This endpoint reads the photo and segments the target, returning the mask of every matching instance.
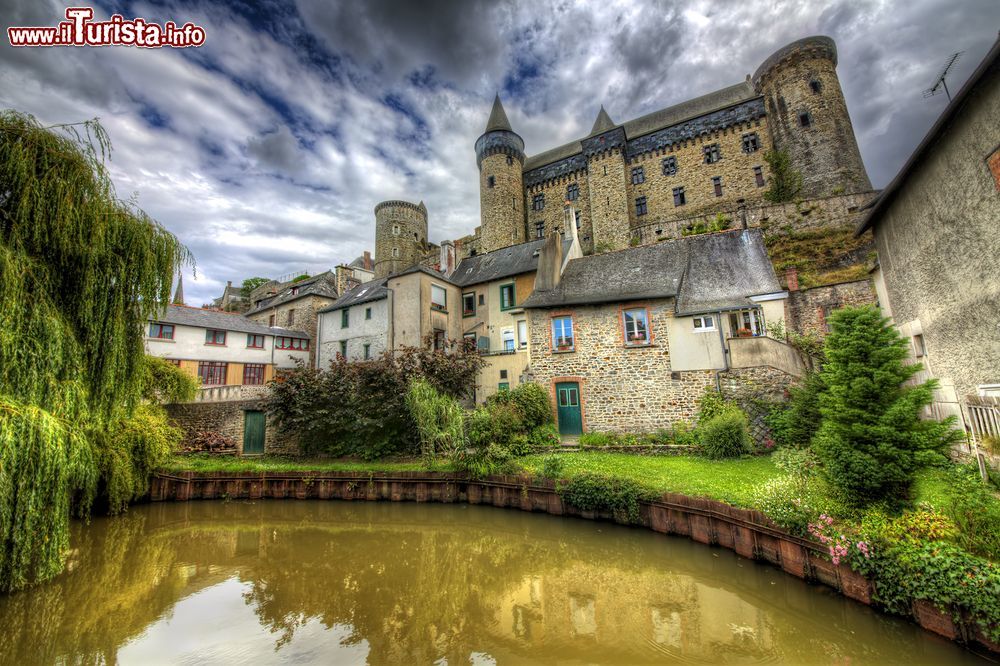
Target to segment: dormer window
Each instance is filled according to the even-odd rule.
[[[291,295],[294,296],[299,294],[300,287],[292,287],[291,291]]]

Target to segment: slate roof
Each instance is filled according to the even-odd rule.
[[[387,278],[381,278],[360,284],[349,290],[339,299],[333,304],[325,308],[319,310],[318,313],[324,313],[342,309],[356,305],[383,299],[388,296],[387,282]]]
[[[336,277],[332,271],[328,271],[301,281],[287,284],[277,295],[262,300],[260,306],[251,308],[246,314],[252,314],[308,296],[319,296],[334,299],[338,298],[336,287]],[[298,287],[298,293],[293,295],[292,291],[294,287]]]
[[[311,337],[305,332],[277,327],[270,327],[253,321],[239,314],[179,305],[168,305],[157,318],[152,318],[151,321],[211,329],[258,334],[302,338],[307,338]]]
[[[417,264],[394,274],[388,277],[394,277],[412,274],[412,273],[421,272],[446,283],[457,285],[453,280],[439,272],[421,264]]]
[[[627,138],[631,139],[672,126],[686,120],[700,116],[759,97],[750,82],[745,81],[665,108],[624,123],[623,127]],[[563,145],[527,158],[523,167],[526,172],[583,152],[580,139]],[[600,115],[594,129],[605,124]]]
[[[676,297],[676,314],[689,314],[750,306],[748,297],[780,292],[781,288],[770,261],[759,228],[700,235],[575,259],[569,262],[557,287],[548,291],[536,291],[522,304],[525,309],[617,302]]]
[[[463,259],[451,276],[451,280],[460,287],[487,282],[530,272],[537,271],[538,259],[537,253],[545,243],[545,239],[539,239]],[[571,244],[571,240],[563,240],[562,251],[564,257]]]
[[[513,132],[499,97],[497,92],[484,133],[499,130]]]

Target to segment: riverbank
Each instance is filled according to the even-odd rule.
[[[279,498],[436,502],[464,502],[593,519],[603,519],[641,526],[663,533],[687,536],[698,542],[728,548],[747,558],[768,562],[799,578],[824,584],[868,606],[878,599],[874,584],[845,563],[832,562],[824,545],[792,534],[778,527],[761,512],[720,501],[670,492],[654,497],[636,497],[636,513],[633,518],[617,510],[581,509],[564,499],[562,492],[565,482],[514,475],[472,479],[461,473],[423,470],[393,471],[370,469],[347,471],[335,471],[278,469],[284,463],[257,461],[258,465],[275,469],[254,471],[163,471],[154,477],[151,493],[152,501],[184,501],[196,499],[249,499]],[[916,598],[902,614],[910,616],[922,627],[953,640],[979,646],[1000,655],[1000,645],[988,637],[982,619],[959,608]],[[661,483],[675,483],[678,476],[663,475]],[[351,461],[350,465],[373,465]]]

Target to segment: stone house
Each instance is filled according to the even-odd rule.
[[[298,362],[307,362],[310,350],[310,338],[304,331],[264,326],[239,314],[170,304],[154,319],[149,322],[146,332],[145,345],[148,354],[169,360],[191,374],[200,378],[203,387],[244,386],[259,386],[273,378],[276,369],[292,367]]]
[[[233,286],[232,281],[227,281],[227,284],[223,291],[223,295],[213,300],[213,308],[225,311],[236,311],[241,312],[247,310],[247,304],[243,297],[242,288]]]
[[[892,181],[872,204],[856,233],[873,232],[878,261],[873,276],[881,309],[910,341],[912,358],[925,366],[919,380],[932,377],[940,381],[934,404],[934,415],[960,414],[959,404],[969,395],[1000,395],[1000,181],[1000,39],[944,111]]]
[[[311,340],[316,340],[317,316],[318,311],[334,303],[338,298],[336,272],[328,271],[300,281],[268,286],[263,289],[255,290],[250,308],[246,313],[246,317],[264,326],[292,328],[305,332]],[[314,350],[310,350],[308,362],[311,364],[315,362]]]
[[[550,235],[542,249],[534,292],[522,305],[528,314],[531,377],[549,390],[562,434],[575,434],[586,431],[652,431],[695,416],[698,399],[708,387],[719,387],[719,374],[730,368],[730,340],[735,337],[766,337],[766,322],[783,318],[785,297],[769,261],[760,230],[751,229],[701,235],[561,262],[550,257],[560,251],[558,234]]]
[[[376,359],[388,349],[389,329],[389,294],[386,277],[360,284],[349,290],[333,304],[318,311],[317,348],[317,368],[325,369],[340,356],[350,361]]]

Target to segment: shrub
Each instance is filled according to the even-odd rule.
[[[533,448],[546,448],[557,447],[561,445],[561,439],[556,424],[548,423],[550,424],[541,425],[533,429],[528,435],[530,443]]]
[[[545,478],[554,479],[558,479],[562,477],[565,467],[565,462],[563,458],[555,454],[550,454],[544,458],[540,474]]]
[[[990,487],[982,482],[976,469],[971,467],[956,467],[950,474],[950,485],[947,497],[947,503],[941,508],[945,513],[958,527],[958,534],[956,540],[960,545],[971,552],[995,561],[1000,560],[1000,501]]]
[[[774,438],[779,445],[802,447],[808,446],[816,432],[821,421],[819,409],[819,398],[825,387],[821,375],[814,371],[808,371],[799,385],[790,388],[791,397],[787,406],[778,406],[770,412],[766,419],[767,425],[771,428]]]
[[[612,434],[601,432],[588,432],[580,435],[579,440],[580,447],[581,446],[604,447],[614,445],[616,441]]]
[[[751,452],[754,447],[749,433],[746,415],[736,407],[729,407],[706,421],[699,426],[699,438],[703,453],[710,458],[719,459],[737,457]]]
[[[791,476],[772,479],[753,489],[751,503],[754,508],[763,513],[779,526],[798,536],[806,536],[809,523],[816,520],[820,514],[819,509],[815,506],[804,484]]]
[[[508,448],[514,435],[524,433],[523,419],[520,411],[513,403],[493,402],[485,406],[480,406],[468,413],[466,419],[466,434],[469,446],[475,448],[486,447],[492,444],[498,444]]]
[[[549,397],[543,388],[537,383],[530,382],[521,384],[510,390],[498,392],[486,400],[487,408],[500,404],[514,405],[521,414],[524,429],[530,430],[543,425],[553,423],[553,419]]]
[[[814,453],[808,448],[783,447],[774,452],[771,459],[779,470],[796,479],[803,480],[817,473],[818,461]]]
[[[416,379],[411,382],[406,401],[410,414],[416,424],[421,446],[421,452],[424,457],[429,459],[440,453],[451,454],[464,447],[464,432],[463,411],[454,397],[442,394],[435,389],[425,379]]]
[[[944,460],[943,451],[961,435],[951,428],[954,418],[941,422],[921,419],[921,412],[932,400],[933,381],[914,386],[903,386],[920,369],[920,365],[905,365],[907,343],[875,307],[843,308],[831,316],[832,331],[826,341],[826,362],[820,375],[827,389],[818,397],[822,422],[813,440],[813,446],[831,483],[846,499],[863,506],[881,498],[905,495],[917,468]]]
[[[473,478],[481,478],[492,475],[517,471],[512,463],[514,456],[509,446],[504,444],[491,443],[480,447],[464,449],[454,456],[453,462],[458,469],[466,472]]]
[[[656,493],[631,480],[594,473],[585,473],[574,477],[564,486],[559,489],[559,493],[566,502],[582,511],[609,512],[620,522],[639,522],[639,502],[656,498]]]
[[[720,392],[714,389],[708,388],[699,399],[699,410],[697,422],[699,426],[724,412],[729,405]]]
[[[782,203],[792,201],[798,194],[802,187],[802,174],[792,168],[791,159],[786,151],[772,150],[764,153],[764,159],[768,165],[770,173],[770,187],[764,194],[764,198],[771,203]]]
[[[167,404],[188,402],[194,398],[200,385],[199,379],[164,359],[147,355],[144,359],[143,368],[144,379],[142,389],[142,396],[145,400],[157,404]]]

